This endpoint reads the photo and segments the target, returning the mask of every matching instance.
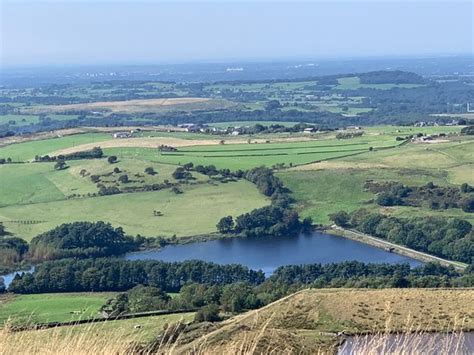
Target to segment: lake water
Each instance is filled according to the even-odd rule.
[[[468,332],[464,333],[440,333],[406,334],[371,335],[348,337],[339,349],[338,355],[347,355],[367,353],[367,349],[370,349],[370,353],[374,355],[382,355],[390,353],[407,354],[474,354],[474,332]]]
[[[322,263],[322,264],[354,260],[369,263],[408,263],[412,266],[417,266],[423,264],[417,260],[396,254],[342,237],[314,232],[309,235],[301,235],[296,237],[240,238],[232,238],[180,245],[169,245],[160,250],[147,251],[131,253],[125,257],[129,260],[148,260],[179,261],[195,259],[224,264],[242,264],[252,269],[265,271],[266,276],[270,274],[278,267],[284,265]]]
[[[181,245],[169,245],[160,250],[155,250],[130,253],[124,257],[129,260],[161,260],[166,261],[201,260],[223,264],[241,264],[255,270],[262,270],[268,277],[278,266],[289,265],[321,263],[323,264],[354,260],[369,263],[409,263],[412,267],[422,265],[420,261],[393,253],[342,237],[316,232],[309,235],[301,235],[294,237],[237,238],[222,239]],[[11,282],[15,275],[24,271],[3,275],[6,288]],[[32,269],[25,272],[32,272]]]
[[[17,274],[28,273],[30,273],[34,271],[34,267],[29,268],[31,269],[26,270],[18,271],[3,275],[0,275],[4,280],[5,287],[9,288],[8,287],[14,278]]]

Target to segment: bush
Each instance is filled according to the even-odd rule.
[[[118,161],[117,156],[113,155],[111,157],[110,155],[107,159],[107,161],[111,164],[113,164],[117,162]]]
[[[195,315],[194,321],[199,322],[213,322],[220,321],[221,319],[219,315],[219,307],[215,304],[211,304],[201,308]]]
[[[339,212],[332,214],[329,216],[332,221],[338,226],[342,227],[346,227],[350,226],[350,217],[348,213],[344,211],[339,211]]]

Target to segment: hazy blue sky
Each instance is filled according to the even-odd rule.
[[[1,0],[1,59],[4,65],[84,64],[107,63],[166,63],[175,62],[307,58],[448,54],[468,54],[473,52],[473,2],[434,1],[317,1],[291,2],[262,0],[250,1],[150,1],[52,1],[41,3],[37,1]]]

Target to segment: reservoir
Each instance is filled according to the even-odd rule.
[[[235,238],[222,239],[178,245],[169,245],[159,250],[153,250],[130,253],[124,257],[128,260],[160,260],[170,262],[189,260],[202,260],[222,264],[241,264],[255,270],[261,270],[269,277],[278,266],[321,263],[321,264],[334,263],[353,260],[368,263],[408,263],[413,267],[421,265],[420,261],[342,237],[313,231],[311,234],[291,237]],[[3,276],[7,288],[18,271]],[[32,272],[33,268],[26,271]]]
[[[413,267],[423,264],[414,259],[396,254],[368,245],[342,237],[313,231],[311,234],[292,237],[236,238],[223,239],[180,245],[169,245],[159,250],[146,251],[131,253],[125,257],[129,260],[160,260],[169,262],[197,259],[222,264],[241,264],[255,270],[262,270],[269,276],[278,266],[297,264],[308,264],[319,263],[323,264],[354,260],[367,263],[408,263]]]

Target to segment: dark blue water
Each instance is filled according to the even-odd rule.
[[[412,266],[422,265],[419,261],[348,239],[342,237],[314,232],[310,235],[301,235],[297,237],[265,238],[233,238],[180,245],[173,245],[167,246],[160,250],[131,253],[125,257],[129,260],[145,260],[150,259],[168,261],[179,261],[195,259],[224,264],[236,263],[245,265],[252,269],[264,271],[269,276],[278,266],[296,264],[329,263],[353,260],[369,263],[408,263]]]

